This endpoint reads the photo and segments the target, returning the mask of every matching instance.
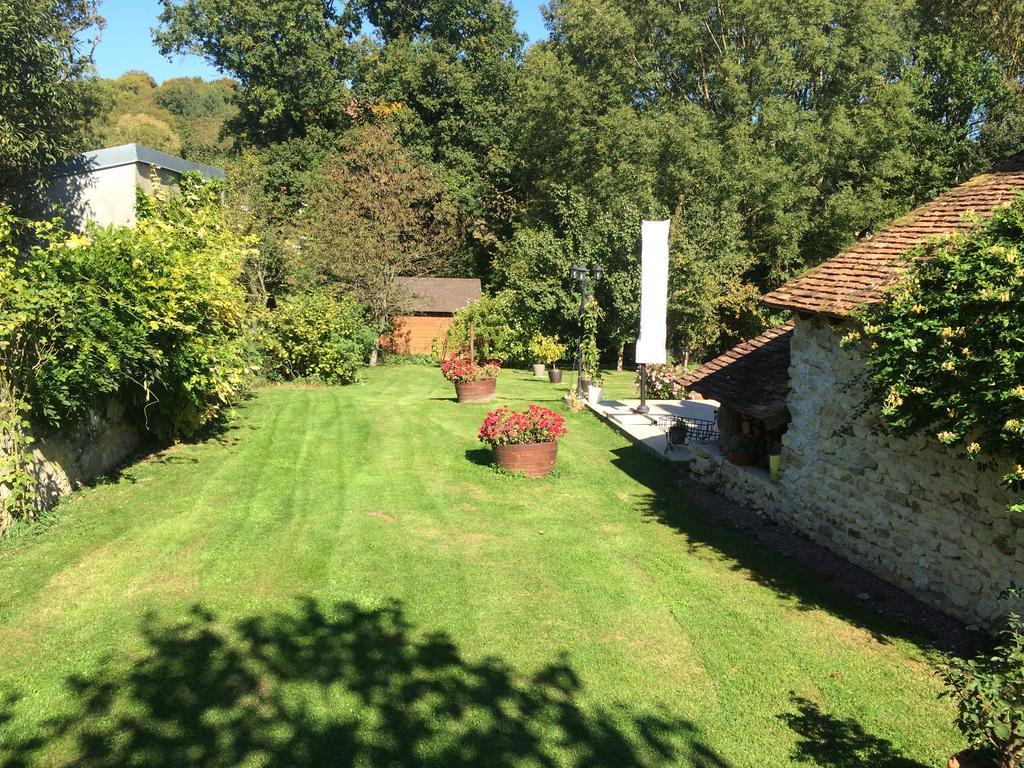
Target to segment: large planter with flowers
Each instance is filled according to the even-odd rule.
[[[496,379],[486,379],[484,380],[474,381],[454,382],[455,389],[458,403],[483,403],[490,402],[494,399],[496,391]]]
[[[477,434],[481,442],[491,446],[495,460],[499,467],[511,472],[520,472],[528,477],[541,478],[550,473],[556,465],[558,438],[567,433],[564,423],[564,418],[547,408],[531,404],[525,412],[515,412],[505,406],[489,413]]]
[[[441,366],[444,376],[454,384],[458,403],[482,403],[489,402],[494,399],[496,388],[496,380],[501,367],[495,361],[482,364],[463,358],[453,358],[443,362]]]

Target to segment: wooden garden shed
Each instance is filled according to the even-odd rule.
[[[457,310],[480,298],[482,292],[480,279],[476,278],[406,277],[399,277],[396,282],[406,295],[406,313],[394,319],[394,333],[385,340],[385,348],[397,355],[430,354],[434,340],[445,335]]]

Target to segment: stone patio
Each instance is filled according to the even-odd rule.
[[[633,442],[647,449],[658,458],[673,463],[687,463],[694,457],[688,445],[676,446],[666,452],[667,440],[665,432],[658,424],[659,417],[668,416],[683,417],[714,422],[720,404],[713,400],[647,400],[650,412],[646,414],[639,414],[634,411],[640,405],[640,400],[606,400],[597,404],[587,403],[588,408],[604,421],[627,436]]]

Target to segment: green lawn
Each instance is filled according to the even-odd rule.
[[[585,766],[861,766],[904,768],[941,765],[959,745],[923,651],[906,630],[824,586],[819,578],[747,536],[707,520],[664,469],[588,414],[570,415],[555,476],[537,482],[497,473],[474,437],[488,406],[458,405],[436,369],[397,366],[368,371],[365,383],[345,388],[280,387],[262,390],[241,409],[231,427],[215,441],[173,448],[62,504],[52,527],[0,544],[0,764],[99,765]],[[504,372],[498,401],[556,403],[557,389],[524,373]],[[628,395],[629,375],[615,384]]]

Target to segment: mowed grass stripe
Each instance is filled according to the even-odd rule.
[[[0,669],[0,688],[19,697],[8,723],[0,726],[0,754],[33,734],[50,734],[32,754],[46,764],[91,764],[71,730],[55,735],[45,720],[55,712],[75,712],[82,699],[67,683],[76,677],[115,685],[109,696],[138,722],[149,725],[155,704],[130,683],[155,664],[164,686],[214,686],[219,708],[204,710],[212,719],[242,717],[234,731],[256,741],[260,707],[272,712],[282,740],[249,755],[248,764],[308,764],[313,753],[345,765],[848,765],[852,754],[910,766],[941,763],[958,745],[914,635],[831,590],[807,570],[702,514],[667,471],[588,414],[570,415],[556,475],[539,482],[502,475],[488,466],[474,435],[489,407],[452,403],[452,388],[435,369],[397,366],[366,372],[366,383],[346,388],[273,386],[242,406],[237,420],[217,440],[176,448],[60,505],[61,522],[41,535],[0,550],[0,578],[10,587],[1,602],[0,651],[13,663]],[[172,704],[160,755],[139,764],[164,764],[186,753],[214,766],[230,751],[204,752],[200,728]],[[496,404],[560,406],[559,391],[546,382],[512,370],[502,374]],[[833,763],[804,746],[813,727],[833,729]],[[91,728],[114,739],[114,712],[75,716],[75,728]],[[282,625],[253,646],[255,627]],[[396,615],[401,623],[384,632],[378,623]],[[333,626],[333,615],[353,618]]]

